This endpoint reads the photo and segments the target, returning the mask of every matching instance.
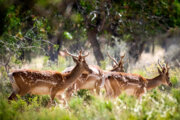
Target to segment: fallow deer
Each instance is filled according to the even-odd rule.
[[[73,59],[76,64],[76,65],[72,70],[71,72],[67,73],[63,73],[52,71],[46,71],[26,70],[17,70],[11,73],[10,76],[13,89],[13,92],[9,98],[9,100],[12,100],[16,98],[16,94],[22,96],[29,93],[29,94],[42,95],[46,94],[50,95],[51,100],[51,104],[52,103],[55,96],[61,94],[67,87],[71,86],[84,71],[91,72],[88,65],[85,60],[85,56],[86,58],[89,54],[88,52],[86,55],[82,55],[82,52],[80,51],[78,56],[72,54],[65,50],[65,51],[70,57],[71,55]]]
[[[113,61],[115,64],[111,70],[109,71],[116,72],[125,72],[124,68],[123,64],[124,66],[123,61],[123,60],[125,56],[125,54],[121,56],[119,62],[117,62],[114,58],[109,55],[109,53],[107,53],[108,57],[113,60]]]
[[[70,87],[67,89],[66,93],[66,97],[69,98],[72,94],[74,92],[81,89],[87,89],[91,91],[93,91],[95,89],[97,94],[99,94],[100,90],[101,87],[105,85],[103,85],[104,83],[102,82],[104,82],[102,78],[102,74],[103,75],[105,71],[101,69],[97,66],[91,65],[89,65],[89,67],[92,71],[92,72],[88,74],[84,73],[80,76],[78,80]],[[124,72],[123,61],[123,59],[125,55],[123,56],[121,56],[121,58],[118,62],[108,54],[109,58],[112,59],[115,64],[112,69],[113,70],[109,70],[111,71]],[[62,72],[66,72],[64,73],[71,71],[71,67],[68,68],[64,71]]]
[[[149,90],[154,88],[162,84],[170,86],[172,86],[172,85],[169,78],[169,68],[167,63],[166,66],[162,66],[158,61],[158,63],[162,70],[159,69],[159,67],[157,67],[159,74],[159,75],[151,79],[147,79],[139,75],[127,73],[115,72],[110,72],[106,73],[105,80],[105,87],[109,88],[105,90],[107,90],[107,96],[112,97],[116,97],[120,95],[122,91],[124,91],[128,94],[133,95],[139,98],[142,94],[146,92],[146,90]]]
[[[102,79],[104,83],[104,87],[106,91],[106,96],[109,96],[116,93],[117,89],[116,88],[118,87],[117,80],[113,79],[115,80],[107,81],[107,79],[105,83],[105,78],[104,78],[108,72],[109,71],[104,71],[103,74]],[[123,64],[123,60],[125,56],[125,54],[121,56],[119,62],[116,61],[115,58],[112,57],[108,54],[110,53],[107,53],[108,57],[113,60],[114,64],[112,70],[111,68],[110,72],[123,72],[124,73],[125,72]],[[112,86],[117,86],[115,87],[110,87]]]

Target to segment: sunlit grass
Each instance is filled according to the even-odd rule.
[[[76,119],[80,120],[101,119],[105,120],[114,119],[119,119],[121,120],[128,119],[132,120],[137,119],[137,120],[142,119],[170,119],[176,119],[180,118],[179,111],[180,113],[180,95],[179,97],[180,90],[174,89],[170,92],[172,93],[163,92],[157,89],[156,89],[149,92],[143,96],[141,100],[139,100],[131,96],[127,96],[126,94],[121,94],[118,98],[111,100],[102,99],[102,98],[94,96],[88,93],[81,96],[77,95],[72,98],[68,103],[68,107],[62,107],[58,105],[53,106],[49,107],[44,107],[42,103],[43,101],[36,96],[28,102],[24,99],[20,98],[16,101],[12,101],[10,105],[6,99],[1,94],[0,99],[0,116],[1,120],[16,119],[23,119],[27,120],[32,119],[34,120],[39,119],[48,119],[46,120],[53,119]]]
[[[142,120],[146,119],[151,120],[167,120],[172,119],[176,120],[180,119],[180,88],[179,86],[180,82],[180,78],[179,73],[180,69],[176,68],[170,70],[170,77],[173,84],[173,88],[165,87],[158,87],[154,89],[143,95],[141,99],[137,99],[132,96],[127,96],[124,92],[118,97],[114,99],[109,99],[105,98],[105,94],[103,90],[101,96],[92,95],[91,93],[86,90],[82,90],[80,91],[72,97],[66,106],[58,102],[59,103],[50,107],[48,105],[49,100],[49,96],[40,96],[32,95],[34,96],[27,95],[23,97],[19,97],[17,101],[13,101],[9,104],[7,98],[11,91],[11,86],[9,83],[8,78],[4,72],[1,68],[2,75],[1,73],[1,78],[4,76],[4,79],[1,79],[1,84],[0,99],[0,120],[46,120],[56,119],[59,120],[94,120],[94,119],[101,120]],[[39,68],[41,70],[56,70],[61,71],[68,66],[65,58],[59,58],[56,63],[50,63],[47,57],[42,57],[35,61],[43,61],[42,64],[43,67]],[[158,74],[155,63],[151,65],[141,69],[133,69],[133,73],[139,74],[147,78],[155,77]],[[33,68],[34,60],[29,66],[29,68]]]

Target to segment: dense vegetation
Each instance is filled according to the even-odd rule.
[[[123,1],[117,0],[32,0],[0,0],[0,120],[23,119],[21,120],[30,119],[90,119],[139,119],[158,119],[156,120],[172,119],[176,120],[180,119],[180,73],[180,51],[179,47],[180,43],[180,4],[179,0],[137,0],[133,1],[125,0]],[[8,75],[13,69],[24,68],[46,70],[52,70],[61,71],[72,64],[71,59],[58,56],[60,51],[66,48],[72,53],[82,48],[89,52],[93,59],[89,60],[92,64],[96,64],[104,69],[108,69],[113,64],[107,59],[107,51],[118,60],[122,52],[126,54],[125,64],[126,72],[130,72],[140,74],[145,77],[151,78],[157,75],[156,66],[154,63],[143,66],[134,66],[140,58],[143,52],[155,55],[161,48],[165,51],[162,57],[156,56],[169,62],[171,67],[170,72],[170,77],[173,87],[160,86],[144,95],[140,101],[133,97],[122,94],[117,98],[108,100],[106,99],[104,90],[101,91],[103,95],[99,96],[90,94],[89,91],[83,90],[80,91],[72,97],[67,106],[60,104],[53,106],[47,107],[49,96],[33,96],[27,95],[9,104],[7,98],[10,94],[12,89]],[[142,65],[151,59],[146,59]]]
[[[1,58],[5,61],[10,56],[17,58],[21,60],[28,59],[30,60],[30,54],[39,51],[39,54],[43,54],[49,56],[51,60],[57,59],[58,53],[61,50],[65,47],[70,49],[72,51],[80,49],[83,45],[84,50],[91,46],[98,65],[100,65],[100,61],[105,59],[103,53],[107,52],[102,49],[107,45],[111,47],[118,47],[115,45],[122,41],[126,41],[128,49],[127,52],[132,61],[137,61],[139,57],[145,48],[149,49],[152,44],[154,53],[154,45],[155,43],[154,36],[167,32],[174,33],[180,25],[180,3],[176,0],[170,1],[172,0],[144,1],[140,0],[132,1],[94,0],[49,0],[45,1],[41,0],[30,0],[32,1],[24,0],[0,0],[0,18],[1,22],[0,33],[1,38],[0,46]],[[118,54],[119,50],[114,49],[116,58],[118,58]],[[163,47],[165,45],[164,40],[159,41]]]
[[[179,82],[180,77],[179,75],[180,69],[175,69],[170,71],[171,82],[173,83],[173,87],[171,88],[165,86],[161,86],[148,92],[148,93],[143,96],[141,100],[136,99],[135,97],[129,96],[123,93],[118,98],[114,99],[106,99],[104,90],[101,90],[101,96],[92,95],[86,90],[81,90],[70,99],[67,106],[65,106],[56,99],[57,104],[48,108],[49,96],[37,96],[35,95],[31,96],[27,95],[23,97],[19,97],[17,101],[13,101],[9,105],[7,98],[11,91],[12,91],[9,82],[1,81],[0,104],[0,119],[3,120],[20,119],[24,120],[28,119],[28,120],[32,119],[36,120],[43,119],[41,120],[48,119],[46,120],[53,119],[58,119],[56,120],[65,119],[83,119],[81,120],[88,119],[103,119],[107,120],[112,119],[120,119],[125,120],[123,119],[136,120],[143,119],[170,120],[168,119],[178,120],[180,117],[180,91],[179,86],[180,80]],[[147,77],[154,77],[157,73],[155,65],[151,65],[153,66],[148,66],[144,69],[140,70],[135,69],[132,73],[137,73]],[[45,58],[44,61],[44,65],[41,69],[48,69],[63,70],[66,64],[64,60],[59,59],[59,64],[50,67],[48,67]],[[64,64],[64,66],[61,65]]]

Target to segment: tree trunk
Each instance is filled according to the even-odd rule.
[[[55,53],[56,60],[58,57],[58,55],[60,50],[62,46],[62,41],[63,43],[62,39],[63,41],[62,36],[62,32],[60,32],[57,36],[57,42],[58,48]]]
[[[145,42],[140,40],[139,41],[135,40],[137,41],[130,42],[129,47],[130,45],[129,50],[128,52],[130,56],[130,62],[133,63],[137,62],[137,61],[141,55],[144,49]]]
[[[100,48],[100,44],[98,42],[97,37],[96,39],[97,30],[93,29],[89,29],[87,35],[88,35],[88,39],[91,44],[92,48],[93,48],[93,52],[94,54],[98,65],[101,65],[100,62],[101,61],[105,60],[104,59],[103,55]]]
[[[155,48],[155,41],[153,39],[152,44],[152,53],[154,56]]]
[[[54,36],[48,35],[51,37],[49,37],[51,40],[52,43],[54,43],[49,45],[48,53],[50,57],[51,62],[52,61],[55,61],[58,57],[59,50],[61,49],[62,45],[62,38],[61,40],[62,36],[61,32],[59,33],[57,34],[59,35]],[[55,49],[53,44],[58,45],[57,51],[56,49]]]

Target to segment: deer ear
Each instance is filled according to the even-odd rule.
[[[162,74],[162,73],[159,68],[160,67],[157,67],[159,75],[160,74]]]

